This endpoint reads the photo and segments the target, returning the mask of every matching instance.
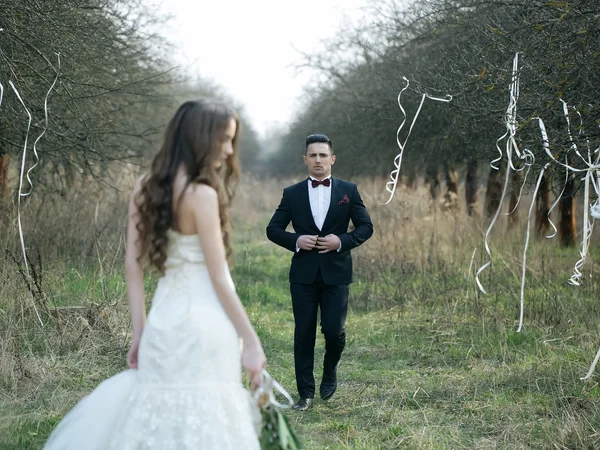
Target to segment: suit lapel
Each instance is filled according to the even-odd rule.
[[[335,217],[336,213],[336,209],[338,208],[338,204],[342,197],[338,180],[331,177],[331,195],[330,204],[324,221],[323,226],[321,231],[326,230],[328,226],[330,221]]]

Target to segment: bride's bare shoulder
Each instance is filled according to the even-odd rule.
[[[191,183],[186,188],[183,194],[182,201],[193,207],[198,207],[203,205],[207,206],[218,205],[218,195],[216,190],[212,187],[206,184],[200,183]]]

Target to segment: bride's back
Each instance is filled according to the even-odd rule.
[[[187,180],[184,174],[180,172],[175,180],[173,184],[172,206],[173,218],[173,230],[181,234],[188,235],[193,235],[198,233],[194,216],[194,208],[202,208],[202,205],[194,204],[192,194],[199,184],[195,183],[187,184]],[[214,210],[208,210],[204,213],[214,214]]]
[[[237,162],[237,144],[239,121],[237,115],[222,104],[204,101],[183,103],[167,126],[164,142],[152,162],[150,170],[136,188],[134,195],[137,208],[134,212],[137,230],[131,230],[132,241],[140,241],[131,257],[137,260],[140,255],[147,255],[152,266],[162,273],[167,254],[168,232],[174,231],[184,235],[199,235],[198,217],[218,218],[227,255],[231,255],[231,241],[228,208],[239,174]],[[214,198],[215,192],[219,210],[207,206],[206,197]]]

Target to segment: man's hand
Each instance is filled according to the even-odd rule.
[[[297,244],[298,248],[308,251],[312,250],[317,244],[317,240],[318,236],[308,235],[301,235],[298,239]]]
[[[340,248],[341,242],[338,236],[334,234],[330,234],[324,237],[318,237],[316,247],[317,249],[322,250],[318,253],[327,253],[331,251],[336,251]]]

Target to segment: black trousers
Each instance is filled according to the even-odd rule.
[[[294,358],[297,387],[300,397],[313,398],[315,393],[314,366],[314,352],[316,337],[317,315],[318,307],[321,311],[321,331],[324,335],[325,339],[324,374],[334,372],[346,343],[345,322],[347,314],[349,285],[328,285],[323,282],[320,269],[314,282],[310,285],[304,284],[291,283],[290,288],[295,322],[294,343]]]

